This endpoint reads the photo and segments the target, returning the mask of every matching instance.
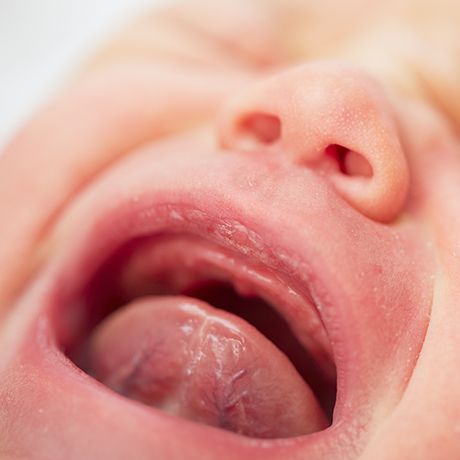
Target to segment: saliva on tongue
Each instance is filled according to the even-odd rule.
[[[192,298],[175,296],[171,297],[148,297],[134,301],[108,317],[94,332],[89,343],[90,372],[100,381],[122,395],[181,417],[255,438],[279,438],[303,435],[324,429],[327,425],[326,418],[310,388],[298,373],[287,357],[271,342],[250,324],[235,315],[215,308],[202,301]]]

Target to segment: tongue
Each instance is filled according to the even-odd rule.
[[[118,311],[97,328],[91,340],[89,353],[92,373],[97,379],[121,394],[172,414],[253,437],[274,438],[302,435],[323,429],[327,425],[325,417],[311,390],[285,355],[251,325],[235,315],[216,309],[201,301],[185,297],[152,297],[138,300]]]

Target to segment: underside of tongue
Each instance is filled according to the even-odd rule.
[[[112,314],[94,332],[89,343],[90,370],[94,377],[120,394],[175,415],[249,436],[261,438],[276,438],[302,435],[321,430],[327,426],[326,418],[310,388],[298,373],[287,357],[271,342],[246,321],[232,314],[215,308],[197,299],[185,297],[149,297],[135,301]]]

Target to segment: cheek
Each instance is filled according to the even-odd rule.
[[[49,229],[63,210],[77,193],[93,181],[109,165],[146,143],[161,139],[197,125],[210,117],[225,96],[245,80],[243,75],[228,75],[222,72],[182,69],[150,63],[140,63],[108,71],[96,72],[65,92],[32,120],[0,156],[0,200],[1,236],[5,244],[0,245],[0,262],[9,268],[0,279],[0,311],[6,311],[10,302],[47,252]]]
[[[176,300],[162,317],[151,306],[132,322],[124,309],[118,326],[106,319],[89,342],[90,366],[74,360],[101,382],[97,382],[67,360],[52,334],[46,335],[47,319],[37,313],[35,329],[23,334],[31,320],[22,310],[7,325],[1,342],[8,351],[24,338],[26,345],[0,374],[0,397],[4,402],[0,424],[0,443],[5,452],[26,457],[35,452],[44,457],[103,458],[111,448],[123,457],[147,458],[152,451],[166,458],[183,459],[185,446],[197,458],[221,457],[238,459],[323,458],[352,459],[363,449],[363,458],[427,458],[429,443],[443,459],[458,451],[456,422],[459,418],[456,363],[458,276],[456,252],[460,210],[456,208],[460,170],[456,140],[443,121],[435,120],[429,110],[383,99],[366,76],[350,68],[330,71],[314,64],[246,90],[246,82],[273,57],[270,41],[257,41],[259,29],[246,28],[242,44],[219,21],[221,11],[210,30],[190,37],[159,21],[155,42],[135,43],[128,56],[170,53],[175,64],[128,66],[119,73],[98,72],[38,117],[0,159],[0,214],[2,225],[1,265],[7,268],[0,281],[0,306],[6,312],[15,293],[24,286],[36,260],[51,252],[50,259],[72,252],[99,215],[106,224],[96,238],[102,246],[121,229],[143,232],[156,213],[144,209],[134,216],[109,221],[107,208],[134,207],[156,190],[158,201],[188,198],[194,207],[186,227],[174,227],[172,232],[196,231],[205,209],[214,217],[199,228],[209,238],[218,238],[258,260],[279,257],[276,278],[249,268],[245,272],[272,287],[284,276],[317,285],[313,296],[322,319],[307,331],[303,305],[291,304],[289,322],[304,339],[300,347],[315,346],[330,358],[331,348],[340,367],[340,400],[333,418],[336,384],[334,365],[327,364],[329,378],[316,381],[328,387],[325,401],[315,399],[322,389],[308,390],[274,338],[284,332],[265,337],[242,322],[243,310],[256,309],[256,302],[241,299],[257,291],[241,274],[245,267],[241,260],[232,263],[234,291],[220,289],[219,301],[241,303],[236,319],[195,300],[211,327],[226,322],[218,332],[217,348],[226,358],[218,361],[208,342],[197,345],[175,334],[196,317],[183,318]],[[203,267],[190,261],[189,248],[162,256],[161,273],[129,280],[144,296],[152,293],[152,280],[172,283],[183,276],[202,282]],[[132,363],[153,330],[166,346],[161,358],[127,381],[118,359]],[[162,169],[153,147],[132,155],[132,170],[124,169],[122,158],[143,145],[164,140],[195,127],[194,136],[171,142],[177,158]],[[234,399],[218,370],[237,356],[236,385],[258,365],[262,368]],[[302,435],[291,442],[261,442],[212,428],[207,430],[147,408],[144,403],[195,421],[256,438]],[[239,49],[234,54],[202,45],[201,38],[221,34]],[[177,61],[245,68],[249,59],[251,70],[239,72],[179,68]],[[125,59],[122,41],[95,59],[94,68]],[[82,321],[82,298],[60,309],[63,323]],[[270,251],[261,245],[258,235],[240,224],[246,220],[265,230]],[[204,359],[189,381],[180,373],[196,355]],[[57,217],[62,218],[55,242],[43,238]],[[316,269],[305,269],[292,254],[304,256]],[[293,288],[284,286],[279,297],[297,294]],[[107,281],[105,290],[113,295],[119,286]],[[176,223],[182,216],[173,208],[168,217]],[[166,273],[165,261],[171,259],[174,273]],[[339,319],[327,311],[332,304],[339,312]],[[199,154],[213,146],[208,158]],[[110,167],[121,168],[111,176]],[[60,284],[65,292],[71,282]],[[244,341],[252,342],[242,351]]]

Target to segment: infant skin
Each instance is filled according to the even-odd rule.
[[[141,18],[98,52],[67,87],[26,125],[0,156],[0,457],[7,459],[351,459],[454,459],[460,457],[459,283],[460,269],[460,93],[459,6],[453,1],[367,2],[244,0],[223,2],[184,2]]]

